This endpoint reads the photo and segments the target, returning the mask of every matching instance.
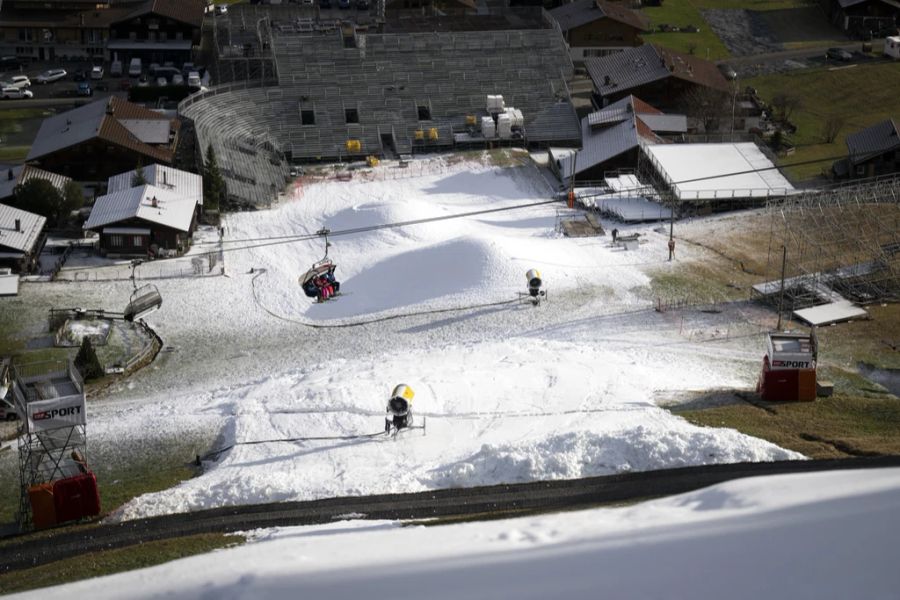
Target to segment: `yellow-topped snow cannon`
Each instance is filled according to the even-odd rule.
[[[424,430],[425,426],[424,418],[421,426],[414,427],[413,422],[412,403],[415,393],[411,387],[405,384],[398,384],[393,390],[387,404],[385,420],[385,433],[395,435],[402,429],[415,429],[420,428]]]
[[[537,269],[531,269],[526,272],[527,287],[528,291],[524,297],[534,305],[538,305],[542,298],[546,297],[546,291],[542,289],[543,282],[541,274]]]

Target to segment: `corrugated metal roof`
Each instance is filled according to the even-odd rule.
[[[184,198],[193,200],[202,205],[203,201],[203,181],[200,175],[158,164],[154,164],[143,167],[144,178],[147,184],[166,189]],[[108,179],[107,192],[112,193],[132,188],[133,180],[137,169],[113,176]]]
[[[880,154],[900,147],[900,134],[893,119],[887,119],[861,131],[850,134],[846,137],[846,142],[851,159],[854,163],[867,160],[874,155]]]
[[[589,126],[611,125],[631,118],[633,114],[626,106],[616,107],[611,106],[590,114],[587,117]]]
[[[149,0],[136,10],[130,13],[121,20],[126,21],[147,14],[152,13],[195,26],[200,28],[207,0]]]
[[[32,252],[46,223],[46,217],[5,205],[0,204],[0,248],[13,250],[17,252],[25,253]],[[16,232],[15,222],[18,218],[21,227]]]
[[[559,160],[560,172],[563,177],[571,177],[573,168],[576,174],[591,168],[625,152],[638,145],[638,132],[632,112],[631,117],[604,128],[593,128],[590,124],[591,114],[581,120],[582,130],[582,141],[583,147],[575,155],[564,157]],[[604,111],[617,111],[626,112],[625,106],[630,105],[632,96],[629,96],[607,107]]]
[[[668,132],[683,133],[687,131],[687,118],[685,115],[671,114],[638,114],[639,118],[654,132]]]
[[[136,218],[183,231],[189,231],[196,202],[163,188],[150,185],[145,185],[108,194],[97,198],[88,220],[84,225],[84,229],[94,229],[129,219]]]

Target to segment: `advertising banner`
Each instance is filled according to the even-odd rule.
[[[28,431],[32,432],[53,430],[59,428],[86,424],[85,403],[83,394],[61,398],[31,402],[27,404],[27,419]]]

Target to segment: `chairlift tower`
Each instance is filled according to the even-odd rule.
[[[12,367],[12,387],[16,410],[20,418],[18,442],[20,477],[20,500],[17,520],[22,530],[55,524],[57,520],[46,524],[46,516],[33,512],[34,502],[54,502],[52,483],[87,473],[85,398],[83,380],[73,362],[69,360],[16,365]]]

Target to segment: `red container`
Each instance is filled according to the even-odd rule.
[[[36,529],[42,529],[53,526],[57,523],[56,512],[53,493],[53,484],[46,483],[29,486],[28,493],[32,511],[32,522]]]
[[[92,472],[56,481],[53,485],[53,492],[57,523],[93,516],[100,515],[100,498],[95,476]]]
[[[771,402],[814,401],[816,397],[815,388],[815,369],[794,369],[772,370],[767,355],[763,362],[763,367],[757,386],[757,390],[763,400]]]

